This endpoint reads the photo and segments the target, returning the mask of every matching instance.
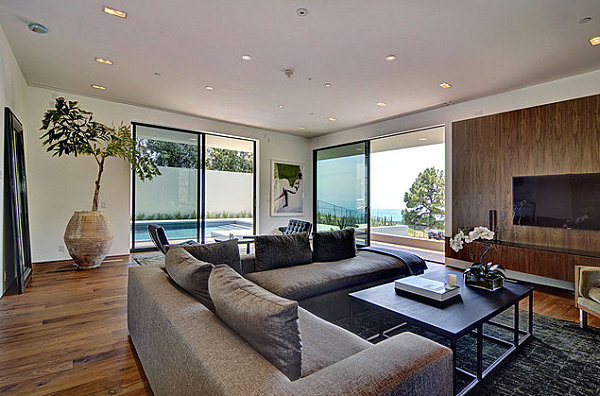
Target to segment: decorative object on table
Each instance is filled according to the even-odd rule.
[[[149,180],[160,173],[153,158],[146,154],[146,149],[132,138],[129,127],[122,123],[117,127],[109,127],[94,120],[91,112],[81,109],[76,101],[67,101],[62,96],[56,99],[55,108],[46,111],[40,129],[46,131],[41,137],[43,145],[55,156],[72,155],[76,157],[80,155],[92,156],[98,165],[98,170],[92,203],[91,211],[75,211],[68,224],[64,236],[65,245],[78,268],[82,269],[97,268],[108,254],[112,242],[113,236],[108,219],[102,211],[98,211],[98,202],[102,177],[106,158],[116,157],[128,162],[133,170],[141,180]]]
[[[457,252],[463,249],[464,245],[466,244],[470,252],[473,263],[469,268],[464,271],[463,275],[466,285],[480,288],[492,291],[503,287],[505,276],[504,272],[505,270],[501,265],[490,262],[486,263],[486,257],[490,251],[492,245],[490,241],[494,238],[494,233],[485,227],[475,227],[474,229],[467,232],[467,230],[461,230],[451,239],[450,244],[451,248]],[[477,240],[481,241],[475,249],[472,245]]]
[[[433,303],[437,305],[442,304],[446,304],[454,302],[460,298],[460,287],[457,285],[451,285],[439,281],[428,279],[422,276],[410,276],[396,280],[394,284],[395,289],[398,294],[419,300],[428,303]]]
[[[23,293],[26,286],[31,278],[32,268],[28,212],[23,131],[23,126],[7,106],[5,110],[5,152],[4,167],[5,171],[4,182],[4,206],[6,215],[4,227],[4,260],[5,264],[4,273],[0,275],[5,277],[4,290],[0,290],[0,294],[5,292],[12,284],[15,277],[18,294]]]
[[[272,160],[271,165],[272,178],[271,183],[271,216],[281,216],[304,215],[304,182],[303,178],[304,172],[304,164]]]

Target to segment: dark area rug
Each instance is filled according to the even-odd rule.
[[[542,395],[580,396],[600,395],[600,331],[592,328],[585,331],[579,328],[578,323],[553,318],[534,313],[534,335],[515,353],[507,359],[474,390],[469,395],[509,395],[519,396]],[[457,365],[475,373],[476,357],[476,336],[467,334],[457,342]],[[364,311],[356,314],[354,332],[365,339],[378,333],[380,319],[376,312]],[[506,348],[485,340],[483,341],[484,369],[502,354]],[[449,341],[444,338],[413,326],[407,325],[397,332],[410,331],[436,341],[449,347]],[[512,332],[490,325],[484,325],[484,333],[496,336],[508,341],[512,340]],[[510,308],[494,320],[512,326],[514,309]],[[462,389],[471,380],[460,372],[457,376],[458,386]],[[526,329],[528,315],[527,311],[520,311],[520,329]],[[400,323],[400,321],[384,317],[384,328],[388,329]],[[349,317],[335,322],[340,326],[349,329]]]

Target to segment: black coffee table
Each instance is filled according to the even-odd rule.
[[[350,298],[350,323],[354,326],[354,305],[358,303],[381,313],[401,318],[406,323],[388,330],[380,329],[380,334],[373,337],[387,337],[387,333],[391,332],[408,323],[448,338],[453,352],[454,381],[456,389],[456,372],[458,371],[474,379],[462,390],[455,389],[456,395],[463,395],[472,389],[485,377],[520,346],[531,337],[533,329],[533,288],[523,284],[505,282],[504,288],[492,292],[464,286],[461,273],[441,267],[427,272],[423,277],[444,282],[448,273],[456,273],[461,290],[461,301],[442,308],[397,295],[395,291],[393,282],[349,294]],[[458,339],[469,333],[475,333],[477,337],[477,370],[474,374],[456,366],[456,344]],[[507,351],[484,370],[482,347],[484,339],[507,347]],[[489,324],[513,331],[513,338],[511,342],[483,333],[483,323]],[[529,296],[529,306],[528,331],[519,330],[519,302]],[[514,323],[513,327],[491,321],[495,316],[514,305]]]

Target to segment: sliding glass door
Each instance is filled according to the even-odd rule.
[[[254,172],[255,164],[254,160],[255,142],[251,141],[212,135],[206,135],[205,144],[205,156],[206,160],[205,173],[205,221],[206,241],[222,238],[227,238],[232,234],[236,237],[255,234],[254,229],[254,191],[255,185]]]
[[[175,243],[187,240],[201,240],[201,224],[199,214],[202,206],[201,197],[198,186],[202,186],[199,155],[202,143],[198,135],[194,133],[158,128],[142,125],[135,125],[135,136],[147,149],[156,160],[161,174],[150,181],[142,181],[134,176],[132,208],[132,226],[131,237],[132,249],[144,248],[153,246],[147,228],[149,224],[159,225],[165,229],[170,241]]]
[[[364,246],[369,244],[369,185],[368,181],[369,141],[318,150],[314,151],[314,178],[315,182],[314,211],[316,230],[321,231],[348,228],[355,228],[357,244]]]
[[[142,250],[154,247],[147,229],[150,224],[163,227],[170,243],[178,243],[189,240],[209,242],[219,238],[227,238],[232,234],[238,236],[255,234],[255,142],[243,139],[217,136],[201,132],[187,131],[134,123],[134,136],[157,161],[161,174],[150,181],[141,181],[133,174],[132,188],[130,241],[132,250]]]

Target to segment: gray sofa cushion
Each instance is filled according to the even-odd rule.
[[[167,251],[165,258],[165,264],[166,270],[173,281],[182,288],[191,294],[205,306],[209,309],[214,312],[215,309],[208,291],[208,278],[215,265],[198,260],[192,256],[188,251],[181,247],[173,247]]]
[[[312,254],[309,243],[308,234],[306,232],[302,233],[285,235],[262,235],[255,237],[255,271],[263,271],[278,268],[306,264],[312,262]]]
[[[301,343],[298,319],[298,303],[275,295],[254,284],[243,278],[226,265],[218,265],[212,271],[209,280],[209,292],[215,307],[217,316],[291,380],[300,379],[301,371]]]
[[[299,320],[300,332],[302,339],[302,377],[306,376],[325,368],[372,346],[371,343],[354,334],[316,316],[303,308],[299,308]]]
[[[233,239],[222,242],[206,244],[186,245],[167,245],[167,252],[172,248],[177,247],[181,247],[189,252],[193,256],[199,260],[215,265],[222,264],[227,264],[237,272],[242,274],[241,261],[237,239]]]
[[[347,229],[324,232],[318,232],[313,235],[313,261],[317,262],[336,261],[351,258],[356,256],[357,251],[355,239],[355,232],[354,228],[345,228]]]
[[[320,294],[392,276],[402,276],[408,274],[408,269],[402,261],[394,257],[374,252],[360,251],[357,256],[350,259],[332,262],[317,262],[309,264],[246,274],[246,278],[280,296],[297,301]]]

